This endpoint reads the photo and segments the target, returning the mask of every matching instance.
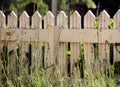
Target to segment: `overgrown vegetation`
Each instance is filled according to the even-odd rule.
[[[17,73],[11,76],[10,72],[9,74],[9,69],[5,69],[9,66],[7,63],[5,68],[5,62],[9,61],[5,58],[9,58],[9,57],[13,51],[8,51],[7,44],[3,47],[2,56],[1,56],[4,61],[3,63],[3,78],[1,83],[0,84],[1,87],[117,87],[119,82],[115,82],[114,73],[114,65],[110,66],[105,73],[103,68],[102,72],[101,69],[93,67],[92,67],[88,69],[83,69],[84,65],[84,43],[80,43],[80,48],[81,54],[80,58],[77,59],[77,67],[74,67],[74,71],[75,69],[73,76],[63,75],[61,75],[59,70],[58,69],[56,65],[52,66],[51,68],[45,69],[43,68],[45,67],[39,67],[41,68],[35,71],[29,68],[31,71],[31,73],[23,73],[21,72],[23,71],[27,72],[28,72],[26,68],[22,68],[22,70],[22,71],[19,70]],[[17,47],[14,52],[16,54],[17,62],[21,61],[19,59],[20,56],[19,53],[20,51],[19,44],[17,44]],[[18,64],[17,70],[21,67],[22,67],[22,64]],[[30,42],[27,44],[32,45],[32,43]]]
[[[115,82],[114,77],[110,76],[108,76],[105,74],[98,71],[95,73],[94,73],[91,68],[91,70],[85,71],[85,73],[87,77],[83,79],[82,78],[78,78],[77,73],[78,75],[77,71],[76,74],[75,72],[73,77],[61,76],[59,72],[59,71],[55,65],[52,69],[48,70],[40,69],[42,70],[36,71],[38,72],[34,74],[24,75],[21,74],[20,76],[14,75],[14,77],[13,78],[7,77],[6,81],[3,82],[3,84],[1,84],[1,87],[117,87],[117,84]]]

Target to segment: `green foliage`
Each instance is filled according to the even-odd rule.
[[[38,4],[38,10],[41,14],[43,16],[46,12],[48,10],[48,6],[42,1],[44,0],[36,0],[40,2],[36,2],[40,4]]]
[[[99,24],[97,20],[98,19],[95,19],[94,24],[94,28],[97,29],[98,29]]]
[[[71,51],[67,50],[69,51],[66,51],[67,56],[68,55],[71,55]]]
[[[85,3],[86,4],[88,8],[96,8],[96,6],[94,2],[92,1],[94,0],[82,0],[84,4]]]
[[[110,19],[109,24],[109,29],[113,29],[113,19]]]
[[[43,41],[42,43],[42,47],[44,47],[45,46],[45,42]]]
[[[31,1],[27,0],[12,0],[12,2],[10,4],[9,10],[13,10],[19,13],[21,13],[24,9],[25,11],[25,6]]]
[[[38,9],[37,10],[42,14],[40,15],[44,15],[47,10],[48,10],[48,6],[42,1],[44,0],[12,0],[12,2],[10,4],[9,10],[12,10],[18,12],[18,14],[21,14],[25,9],[26,5],[30,3],[31,2],[33,2],[37,4],[38,5]]]
[[[63,10],[67,12],[68,9],[67,0],[60,0],[60,10]]]

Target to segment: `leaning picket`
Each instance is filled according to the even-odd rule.
[[[120,29],[120,11],[119,9],[115,15],[114,14],[113,21],[113,28],[116,29]],[[114,54],[113,52],[114,58],[114,62],[116,62],[120,61],[120,57],[119,59],[120,55],[120,46],[116,44],[118,44],[119,43],[115,44],[114,45],[114,50],[113,48],[114,52],[113,50]]]
[[[3,61],[2,63],[3,58],[2,57],[3,55],[1,54],[5,51],[3,51],[3,45],[5,44],[0,41],[0,81],[2,79],[3,75],[2,71],[4,71],[1,69],[5,68],[3,66]],[[0,21],[1,19],[0,24],[0,28],[3,29],[5,28],[6,24],[5,18],[6,18],[2,11],[0,11]],[[0,35],[1,35],[1,34],[0,33]]]

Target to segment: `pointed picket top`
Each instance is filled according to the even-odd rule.
[[[17,22],[18,18],[15,12],[13,10],[8,16],[8,28],[17,28],[18,20]]]
[[[99,21],[99,28],[104,28],[108,29],[109,27],[108,28],[109,25],[110,17],[108,13],[104,10],[103,10],[99,16],[98,23]]]
[[[57,17],[57,24],[59,27],[60,28],[68,28],[68,18],[64,11],[60,11],[60,12]]]
[[[46,26],[52,26],[50,25],[54,26],[55,24],[55,18],[53,14],[52,15],[51,11],[48,11],[45,16],[44,19],[44,28],[48,27]]]
[[[20,23],[19,27],[22,28],[29,28],[30,27],[29,22],[30,24],[29,20],[29,16],[25,10],[20,16],[20,18],[19,25]]]
[[[120,29],[120,8],[116,13],[113,18],[113,28],[115,28]]]
[[[73,11],[75,12],[71,15],[70,20],[70,28],[71,28],[74,29],[72,28],[76,29],[80,29],[81,27],[81,18],[80,14],[76,11]]]
[[[32,28],[36,28],[34,29],[39,28],[41,29],[42,27],[42,17],[38,11],[37,11],[33,14],[32,19]]]
[[[6,18],[3,12],[1,10],[0,12],[0,28],[4,28],[5,26],[5,20]]]
[[[84,18],[84,28],[87,29],[93,29],[94,27],[95,19],[95,15],[89,10],[86,14]]]

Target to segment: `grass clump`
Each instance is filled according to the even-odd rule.
[[[32,72],[32,74],[24,75],[21,74],[20,76],[15,75],[13,78],[7,77],[6,81],[3,83],[5,84],[1,84],[1,87],[115,87],[118,85],[115,83],[114,76],[110,75],[106,75],[105,73],[97,71],[98,72],[93,72],[93,71],[92,69],[83,71],[85,72],[84,78],[80,78],[79,79],[78,74],[76,71],[72,77],[62,76],[56,66],[53,66],[53,68],[46,70],[42,69],[33,74]]]

